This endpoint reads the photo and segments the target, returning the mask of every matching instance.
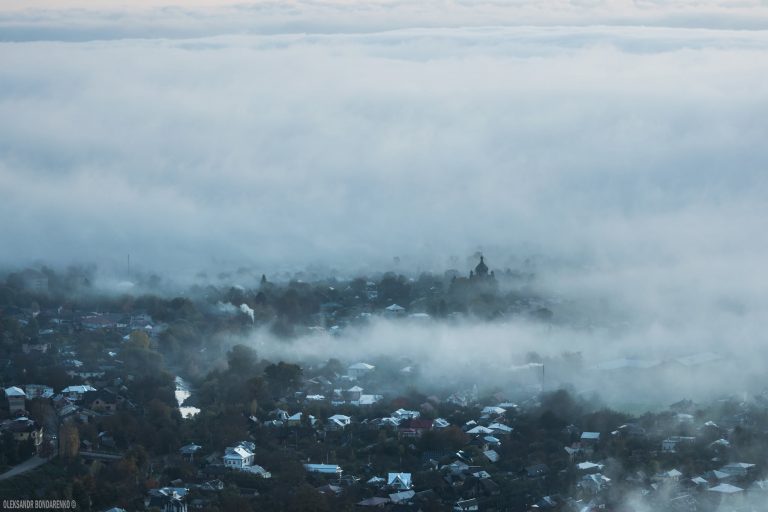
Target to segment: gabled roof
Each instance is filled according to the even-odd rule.
[[[724,494],[733,494],[743,492],[744,489],[735,486],[730,484],[722,483],[718,485],[707,490],[713,492]]]
[[[411,473],[388,473],[387,485],[408,488],[412,487],[412,477]]]
[[[246,449],[241,446],[234,447],[228,447],[226,450],[225,459],[229,459],[242,460],[253,456],[253,453]]]
[[[191,454],[196,452],[202,448],[202,447],[193,443],[191,443],[180,448],[180,452],[183,454]]]
[[[433,427],[436,428],[445,428],[449,426],[450,426],[450,422],[442,418],[436,418],[433,422]]]
[[[375,366],[363,362],[357,363],[356,363],[349,366],[348,369],[357,370],[372,370],[376,367]]]
[[[393,503],[398,503],[408,501],[413,498],[416,493],[412,490],[408,490],[399,492],[388,495],[390,499]]]
[[[357,402],[358,405],[371,405],[383,399],[383,395],[367,394],[363,394]]]
[[[739,462],[735,462],[737,463],[730,463],[719,469],[722,471],[726,471],[726,473],[728,469],[742,469],[747,470],[751,468],[755,467],[755,464]]]
[[[390,502],[390,498],[377,497],[373,497],[361,501],[356,504],[359,506],[364,506],[381,507],[386,504]]]
[[[61,393],[71,393],[84,394],[88,392],[92,392],[97,390],[95,388],[89,385],[72,385],[74,386],[69,386],[63,389]]]
[[[24,391],[20,388],[15,386],[12,386],[5,389],[5,393],[7,397],[26,397],[26,395]]]
[[[331,474],[342,473],[342,469],[338,465],[320,464],[311,464],[307,463],[309,464],[304,464],[305,469],[310,472],[315,472],[320,473]]]
[[[486,427],[479,425],[471,429],[466,432],[468,434],[492,434],[493,432],[494,431]]]

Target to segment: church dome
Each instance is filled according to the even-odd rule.
[[[475,268],[475,274],[479,276],[483,276],[488,274],[488,268],[484,262],[484,257],[480,255],[480,261],[476,267]]]

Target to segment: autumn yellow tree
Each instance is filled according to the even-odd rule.
[[[80,440],[79,432],[76,426],[70,423],[66,423],[60,428],[59,451],[60,455],[65,458],[74,458],[79,454]]]

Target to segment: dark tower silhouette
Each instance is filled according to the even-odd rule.
[[[484,262],[484,258],[481,254],[480,261],[476,267],[474,273],[476,277],[484,278],[488,276],[488,267]]]

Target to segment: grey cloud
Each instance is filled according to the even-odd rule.
[[[193,274],[199,270],[252,263],[265,271],[293,269],[318,261],[351,275],[362,269],[387,269],[398,255],[405,271],[444,269],[481,248],[495,267],[513,266],[530,254],[542,254],[550,265],[540,271],[537,285],[548,295],[592,305],[596,331],[564,329],[548,335],[546,349],[589,348],[591,357],[611,357],[627,353],[678,356],[688,349],[760,353],[766,316],[767,207],[768,34],[764,31],[612,26],[487,27],[449,28],[450,12],[439,28],[402,28],[412,5],[371,5],[369,14],[392,9],[384,32],[351,31],[350,5],[339,3],[305,35],[274,23],[276,34],[174,38],[189,33],[179,28],[200,14],[152,11],[128,16],[126,32],[114,32],[101,21],[92,26],[113,36],[147,34],[142,16],[155,16],[162,38],[78,42],[36,41],[0,44],[0,263],[94,261],[104,266],[121,263],[130,251],[133,264],[173,275]],[[483,326],[478,330],[394,331],[384,323],[359,336],[374,340],[437,336],[446,352],[477,336],[506,356],[542,345],[538,326]],[[691,10],[679,2],[669,9],[637,4],[664,23]],[[52,28],[71,15],[87,21],[89,13],[39,14]],[[238,31],[226,11],[211,22],[231,34]],[[27,15],[5,13],[0,26],[28,23]],[[595,6],[617,16],[624,2],[603,2]],[[312,4],[296,4],[298,25]],[[507,5],[489,2],[479,6],[487,14]],[[550,26],[557,22],[566,5],[548,16]],[[726,7],[712,2],[703,11],[721,12]],[[538,9],[523,1],[519,9]]]

